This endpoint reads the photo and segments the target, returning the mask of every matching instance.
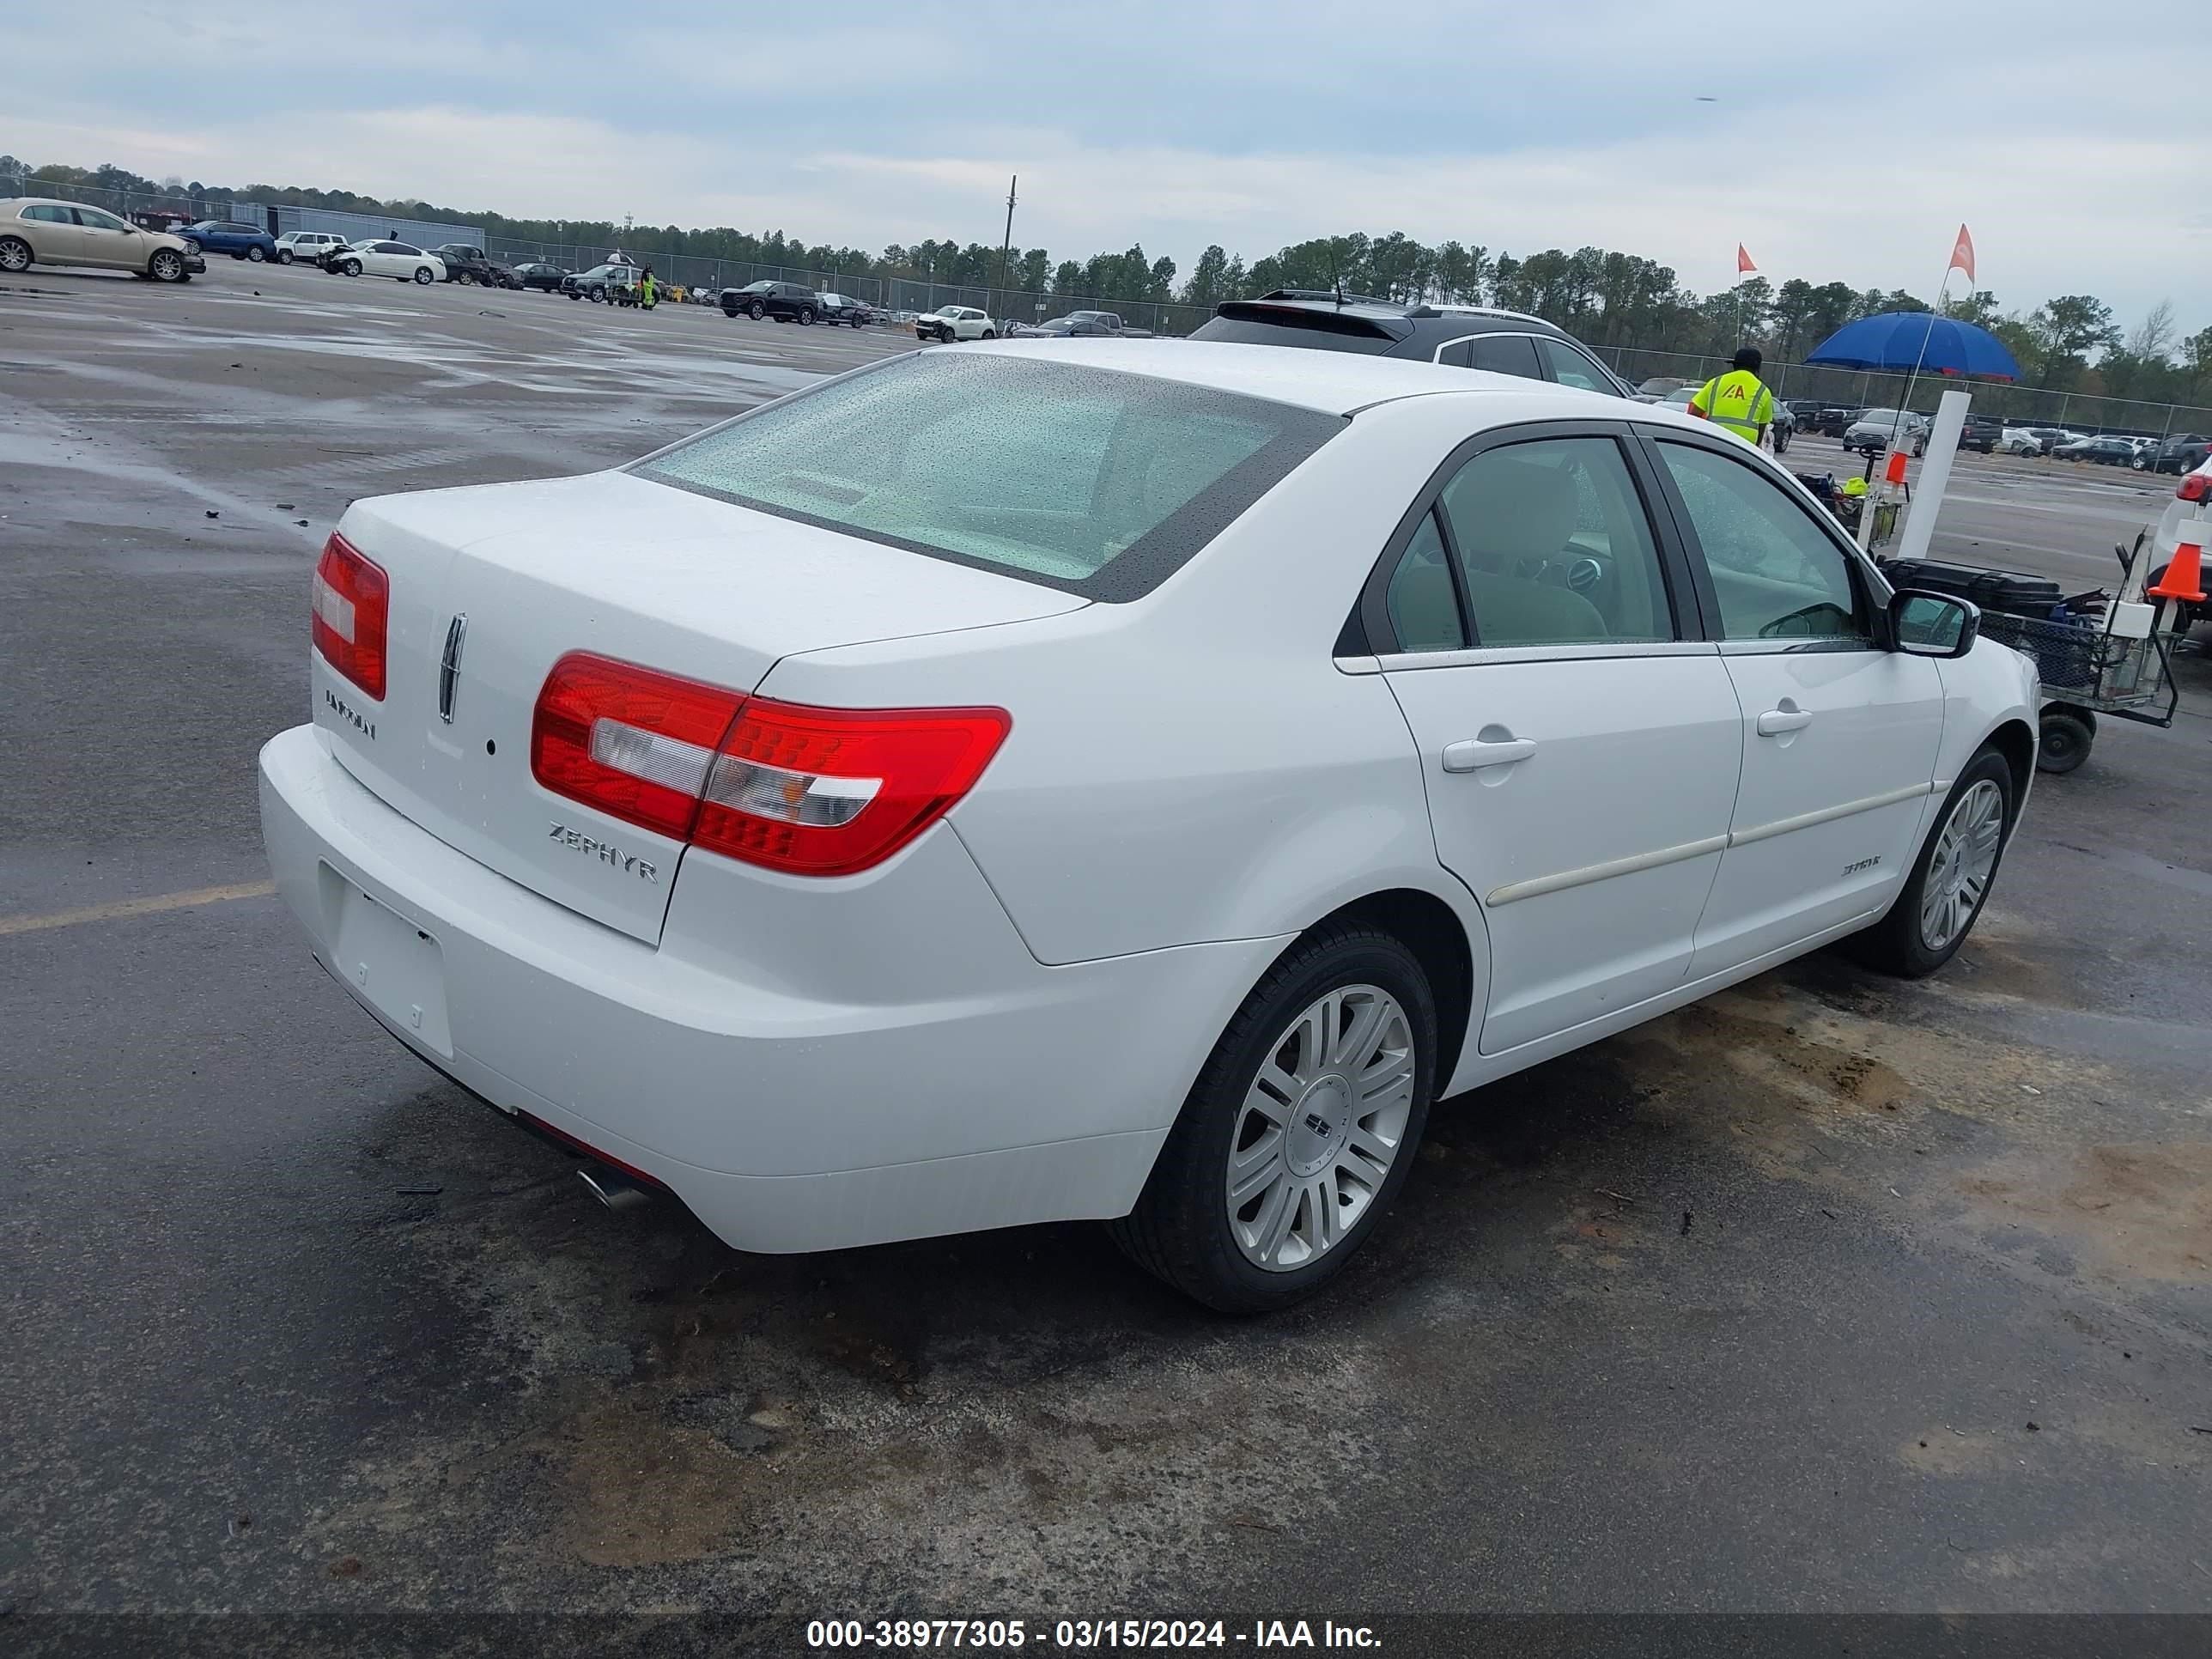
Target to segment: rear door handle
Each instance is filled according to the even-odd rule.
[[[1532,739],[1512,739],[1501,741],[1465,740],[1445,746],[1442,757],[1443,770],[1454,773],[1464,773],[1518,762],[1532,757],[1538,747]]]
[[[1814,718],[1812,713],[1791,707],[1765,712],[1757,717],[1756,728],[1760,736],[1772,736],[1797,731],[1809,725]]]

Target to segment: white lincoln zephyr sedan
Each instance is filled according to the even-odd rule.
[[[1876,966],[1917,975],[1943,964],[1976,921],[2033,775],[2036,678],[1955,599],[1893,591],[1790,477],[1733,437],[1662,409],[1476,371],[1259,345],[1065,341],[934,350],[835,378],[609,473],[359,501],[328,542],[313,582],[311,722],[273,738],[259,758],[264,837],[276,880],[324,965],[394,1036],[462,1086],[580,1152],[603,1198],[672,1194],[733,1247],[804,1252],[1066,1218],[1105,1218],[1138,1262],[1214,1308],[1263,1310],[1306,1294],[1345,1265],[1407,1179],[1431,1102],[1591,1042],[1844,935]]]

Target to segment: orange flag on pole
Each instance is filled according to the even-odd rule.
[[[1976,282],[1974,248],[1967,227],[1962,223],[1959,230],[1948,268],[1963,270],[1971,284]]]
[[[1743,245],[1740,242],[1736,253],[1738,275],[1757,271],[1757,267]]]

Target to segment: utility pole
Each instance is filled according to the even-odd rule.
[[[1017,197],[1018,174],[1010,175],[1009,193],[1006,203],[1007,213],[1000,265],[1000,289],[1004,294],[1007,289],[1008,263],[1010,255],[1012,223]],[[1011,305],[1008,309],[1011,315]]]

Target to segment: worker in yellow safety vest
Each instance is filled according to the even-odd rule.
[[[1706,382],[1690,404],[1691,415],[1711,421],[1756,447],[1762,445],[1773,418],[1773,399],[1758,374],[1764,358],[1755,347],[1744,347],[1735,353],[1731,371]]]

